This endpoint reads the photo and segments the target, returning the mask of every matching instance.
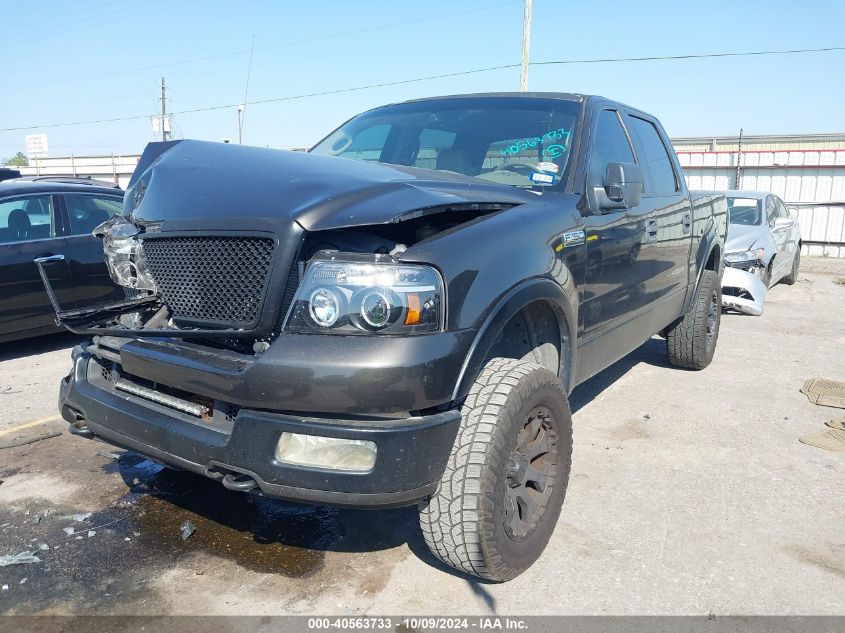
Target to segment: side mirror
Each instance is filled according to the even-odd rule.
[[[599,212],[616,209],[630,209],[640,204],[642,192],[642,174],[638,165],[631,163],[612,162],[607,165],[603,180],[603,186],[594,188],[595,197]]]
[[[791,218],[778,218],[775,220],[774,229],[786,229],[790,228],[795,224],[795,220]]]

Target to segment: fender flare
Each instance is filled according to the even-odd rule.
[[[558,373],[567,391],[571,391],[575,364],[577,321],[577,296],[573,302],[571,292],[577,292],[573,285],[569,295],[557,282],[545,277],[529,279],[515,286],[502,296],[490,311],[475,337],[459,374],[452,396],[453,402],[464,398],[478,375],[487,356],[505,325],[526,306],[537,301],[545,301],[550,304],[557,318],[561,338],[560,345],[561,352]]]
[[[716,269],[720,277],[724,266],[723,255],[723,246],[716,232],[715,222],[711,221],[708,227],[702,235],[699,244],[698,251],[696,255],[696,277],[695,284],[688,290],[683,313],[685,315],[692,306],[694,299],[697,295],[700,283],[707,263],[712,253],[717,249],[720,251]]]

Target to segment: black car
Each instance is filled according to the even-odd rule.
[[[727,212],[725,196],[688,191],[676,156],[658,120],[643,112],[604,98],[562,94],[498,94],[426,99],[378,108],[353,118],[306,153],[193,141],[150,144],[131,179],[123,211],[100,230],[112,276],[135,295],[107,307],[59,313],[72,330],[96,336],[73,350],[74,368],[60,386],[60,408],[73,433],[128,447],[167,464],[220,481],[224,487],[299,501],[361,507],[419,505],[421,531],[434,556],[457,569],[491,580],[510,580],[540,556],[558,520],[569,478],[572,432],[568,392],[661,332],[666,339],[668,360],[676,366],[703,370],[713,359],[720,323],[720,284]]]
[[[112,282],[105,264],[101,240],[92,235],[92,229],[122,209],[123,191],[106,183],[84,179],[68,179],[51,177],[10,178],[0,182],[0,307],[0,342],[58,331],[54,311],[39,275],[35,260],[47,258],[58,261],[47,269],[60,306],[64,309],[110,301],[124,297],[123,290]]]

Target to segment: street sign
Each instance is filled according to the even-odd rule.
[[[39,157],[46,156],[48,152],[48,143],[46,134],[33,134],[31,135],[26,135],[26,153],[28,157]]]
[[[161,125],[162,117],[156,116],[152,118],[152,122],[153,132],[157,134],[161,132]],[[171,132],[171,118],[169,115],[164,117],[164,130],[167,134]]]

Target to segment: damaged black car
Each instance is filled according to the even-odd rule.
[[[218,480],[226,487],[302,502],[376,508],[419,504],[421,530],[435,557],[463,572],[498,581],[514,578],[539,558],[556,525],[568,484],[572,445],[570,390],[661,332],[672,364],[702,370],[713,359],[721,311],[720,284],[726,213],[724,196],[690,193],[662,126],[650,115],[600,97],[531,93],[474,95],[424,99],[377,108],[345,123],[306,153],[193,141],[149,144],[126,191],[123,212],[97,228],[111,276],[126,292],[119,302],[68,309],[54,302],[60,323],[91,338],[73,351],[74,369],[62,382],[59,406],[74,433],[138,451],[165,464]]]

